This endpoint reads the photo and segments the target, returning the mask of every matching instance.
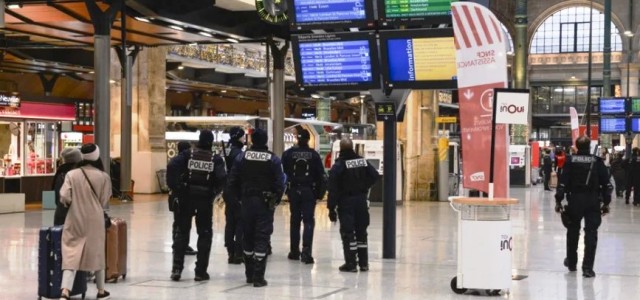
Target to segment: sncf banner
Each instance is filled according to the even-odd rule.
[[[462,184],[466,188],[489,192],[491,136],[494,88],[507,88],[507,73],[506,40],[499,22],[492,12],[480,5],[469,2],[457,2],[452,4],[452,12],[455,38],[458,85],[460,98],[460,115],[462,150],[463,170],[464,179]],[[496,127],[495,144],[494,197],[508,197],[508,151],[507,126],[499,123]]]

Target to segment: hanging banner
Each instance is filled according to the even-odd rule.
[[[571,136],[572,144],[575,145],[575,142],[579,136],[579,122],[577,110],[573,107],[570,107],[570,116]]]
[[[492,119],[494,88],[507,88],[507,40],[501,28],[500,23],[490,10],[480,5],[470,2],[457,2],[452,4],[452,10],[455,44],[457,51],[457,75],[460,99],[460,117],[463,169],[463,184],[465,188],[489,192]],[[494,183],[494,197],[508,197],[508,127],[503,124],[496,125],[495,146]]]

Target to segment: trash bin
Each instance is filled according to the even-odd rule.
[[[167,170],[165,169],[161,169],[156,172],[158,182],[160,189],[162,193],[169,193],[169,188],[167,184],[166,177]]]
[[[513,241],[511,231],[510,208],[519,202],[516,198],[492,198],[449,197],[451,207],[458,213],[458,227],[457,276],[451,280],[451,289],[458,294],[465,293],[468,289],[481,290],[487,290],[490,294],[497,295],[502,291],[507,291],[511,288],[512,272],[512,259]]]

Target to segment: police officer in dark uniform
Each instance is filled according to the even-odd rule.
[[[379,178],[379,174],[375,168],[363,158],[354,153],[353,143],[350,139],[346,138],[340,141],[340,154],[329,173],[329,196],[328,201],[329,217],[332,222],[336,222],[336,206],[338,210],[337,214],[340,220],[340,229],[345,259],[345,264],[338,268],[343,272],[357,272],[356,261],[356,253],[361,271],[369,271],[368,258],[367,229],[370,220],[368,208],[368,191]]]
[[[601,158],[589,154],[590,142],[588,137],[584,136],[576,139],[577,154],[567,158],[561,179],[555,196],[556,202],[555,210],[559,213],[566,213],[569,218],[567,226],[567,256],[564,261],[564,265],[571,271],[575,271],[578,260],[577,251],[580,232],[581,220],[585,220],[584,256],[582,266],[583,276],[587,278],[596,277],[593,269],[597,244],[597,230],[601,223],[601,217],[609,212],[609,204],[611,200],[612,187],[609,182],[608,172]],[[569,202],[565,209],[560,202],[565,198],[565,193]]]
[[[173,212],[174,218],[172,229],[172,235],[173,245],[175,245],[176,238],[178,230],[180,206],[180,200],[186,200],[186,195],[184,190],[176,190],[170,190],[168,198],[169,210]],[[178,154],[191,148],[191,143],[184,141],[182,141],[177,144]],[[198,253],[192,247],[188,246],[185,252],[186,255],[195,255]],[[179,182],[171,185],[181,189],[185,186]],[[189,233],[186,236],[187,242],[186,240],[187,246],[189,243]],[[171,159],[173,160],[177,159],[177,155]],[[176,166],[170,162],[169,165]],[[174,179],[182,179],[177,177]]]
[[[627,176],[627,183],[625,199],[628,205],[631,194],[632,189],[634,196],[633,199],[633,206],[640,206],[640,148],[634,147],[632,150],[632,156],[629,162]]]
[[[243,229],[241,225],[241,208],[238,200],[232,197],[232,192],[224,192],[226,222],[225,229],[225,246],[228,252],[228,264],[241,264],[243,261],[242,245]],[[242,154],[244,144],[242,140],[245,135],[245,133],[243,129],[239,127],[233,127],[229,130],[230,140],[229,139],[230,149],[228,154],[225,159],[227,169],[227,173],[230,173],[235,160],[238,156]]]
[[[309,147],[310,133],[306,130],[299,130],[297,136],[297,147],[293,147],[284,152],[282,160],[284,171],[287,176],[289,186],[287,194],[290,204],[291,215],[290,220],[290,235],[291,243],[288,258],[292,260],[296,260],[300,259],[304,264],[313,264],[312,249],[313,235],[315,223],[315,214],[316,200],[323,198],[326,191],[326,178],[323,164],[319,154],[314,150]],[[302,220],[304,223],[304,228],[302,248],[302,254],[299,247],[300,241],[300,224]]]
[[[243,243],[246,281],[256,287],[266,286],[267,282],[264,278],[267,260],[267,254],[273,227],[275,206],[280,203],[285,187],[285,177],[280,159],[273,153],[269,151],[266,145],[268,140],[266,132],[261,129],[256,129],[251,135],[252,147],[237,158],[232,169],[227,182],[227,190],[241,201],[242,217],[242,225],[244,229]]]
[[[212,223],[213,203],[215,195],[223,189],[226,172],[223,159],[212,152],[213,134],[208,130],[201,130],[196,149],[182,152],[169,164],[167,172],[168,182],[174,183],[183,182],[183,187],[169,186],[173,189],[185,191],[185,201],[180,201],[180,206],[178,230],[174,246],[173,265],[171,279],[175,281],[180,280],[183,267],[188,235],[191,227],[191,216],[195,214],[198,237],[197,247],[198,251],[195,272],[195,281],[209,280],[208,268],[212,239]]]

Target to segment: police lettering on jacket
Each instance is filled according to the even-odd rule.
[[[303,159],[306,160],[311,160],[312,158],[312,152],[306,151],[295,151],[297,152],[292,152],[291,157],[295,160]]]
[[[206,161],[190,159],[188,162],[188,169],[194,171],[214,172],[214,165],[213,161]]]
[[[591,156],[576,155],[571,158],[572,163],[589,164],[590,164],[596,160]]]
[[[368,166],[366,160],[361,158],[361,159],[346,160],[345,162],[347,169],[361,168],[366,167]]]
[[[245,151],[245,158],[246,160],[255,161],[261,161],[266,162],[271,160],[272,158],[272,154],[267,152]]]

